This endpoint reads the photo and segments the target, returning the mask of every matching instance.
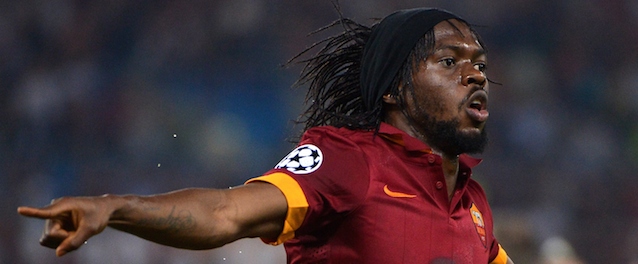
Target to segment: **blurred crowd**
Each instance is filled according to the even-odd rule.
[[[274,166],[294,145],[287,140],[296,136],[301,128],[292,122],[303,109],[304,90],[291,88],[301,67],[285,61],[327,34],[307,35],[339,17],[330,1],[231,0],[133,1],[26,0],[22,1],[0,1],[0,209],[6,220],[0,227],[0,263],[284,263],[283,248],[264,245],[257,239],[249,239],[215,250],[196,252],[166,248],[109,229],[75,253],[56,259],[53,251],[38,246],[43,220],[20,218],[14,210],[20,205],[41,206],[60,196],[112,193],[152,194],[187,187],[225,188],[238,185]],[[496,218],[497,236],[516,263],[638,263],[638,151],[638,2],[631,0],[492,0],[488,1],[404,0],[341,0],[341,13],[367,25],[395,10],[421,6],[445,7],[476,25],[489,51],[490,103],[490,143],[474,176],[485,186]]]

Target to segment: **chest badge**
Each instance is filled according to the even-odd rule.
[[[485,247],[487,247],[487,243],[485,225],[484,219],[481,212],[480,212],[477,207],[473,202],[470,208],[470,213],[476,229],[478,235],[481,241]]]

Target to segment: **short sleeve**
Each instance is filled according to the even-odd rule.
[[[501,245],[497,243],[496,245],[497,251],[496,257],[494,257],[490,264],[507,264],[508,256],[506,252],[502,247]]]
[[[307,131],[299,145],[278,163],[275,168],[269,171],[262,176],[248,181],[248,183],[255,181],[262,181],[271,183],[280,189],[288,201],[288,212],[284,229],[277,241],[266,241],[277,244],[296,236],[307,234],[330,224],[343,216],[358,207],[365,198],[369,183],[369,168],[359,138],[368,134],[344,129],[339,129],[331,127],[319,127]]]

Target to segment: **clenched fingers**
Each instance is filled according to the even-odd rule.
[[[63,241],[59,245],[56,249],[56,255],[61,256],[67,253],[75,250],[79,248],[84,245],[87,240],[92,236],[96,234],[93,230],[86,228],[80,228],[75,232],[71,232],[69,236]]]
[[[50,205],[41,208],[23,207],[18,207],[18,213],[24,216],[38,218],[46,220],[44,230],[39,242],[43,246],[56,249],[56,255],[60,256],[77,249],[83,245],[90,237],[99,233],[105,228],[107,223],[109,214],[96,206],[96,199],[92,198],[62,198],[53,201]]]
[[[52,219],[48,219],[45,223],[44,231],[40,239],[40,245],[54,249],[55,249],[67,238],[70,236],[69,231],[63,229],[63,224],[58,220]]]

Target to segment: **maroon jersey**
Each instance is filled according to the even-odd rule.
[[[448,198],[440,156],[432,153],[430,148],[422,142],[387,124],[382,124],[378,136],[374,132],[358,131],[327,126],[308,129],[299,145],[274,168],[262,176],[249,181],[264,181],[276,185],[286,197],[289,207],[284,229],[277,241],[265,241],[274,244],[284,243],[289,263],[505,263],[508,257],[493,235],[492,214],[484,192],[477,182],[471,179],[471,168],[481,161],[464,155],[460,156],[458,181],[451,202]]]

